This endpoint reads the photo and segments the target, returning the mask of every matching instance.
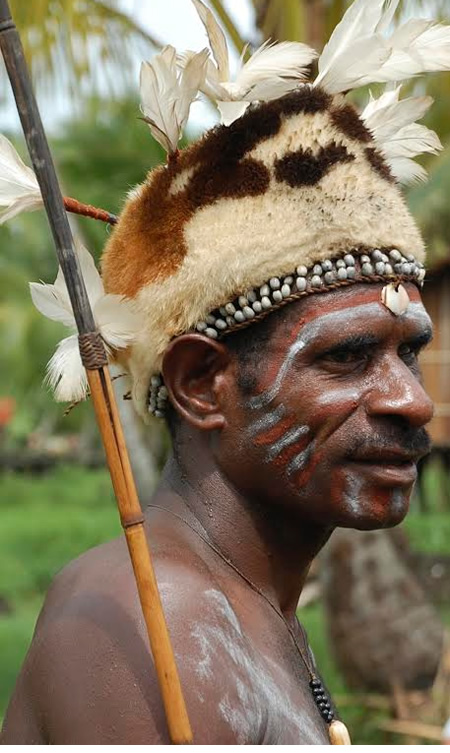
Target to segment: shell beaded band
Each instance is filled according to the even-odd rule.
[[[376,249],[367,253],[356,252],[345,254],[342,258],[322,261],[309,268],[301,264],[290,274],[280,277],[274,277],[260,287],[248,291],[214,310],[192,329],[212,339],[218,339],[262,319],[271,312],[298,298],[315,293],[326,292],[355,283],[397,282],[410,281],[422,287],[425,276],[424,264],[416,261],[413,255],[404,256],[396,249],[384,250]],[[164,417],[168,394],[161,375],[154,375],[151,379],[149,392],[148,411],[156,417]]]

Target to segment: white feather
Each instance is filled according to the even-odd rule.
[[[433,99],[427,96],[423,97],[411,97],[403,100],[399,100],[400,87],[394,92],[390,93],[390,101],[382,96],[377,100],[371,102],[371,107],[368,114],[367,108],[362,112],[361,117],[364,121],[367,127],[371,130],[378,141],[383,142],[395,134],[402,128],[421,119],[425,114],[433,103]]]
[[[387,82],[402,81],[422,73],[450,69],[450,27],[422,19],[411,19],[388,35],[399,0],[355,0],[334,31],[319,60],[319,74],[314,85],[319,84],[331,93],[337,93],[375,82]],[[364,53],[364,45],[368,49]]]
[[[121,296],[110,294],[106,294],[96,303],[94,315],[96,323],[106,343],[113,349],[121,349],[127,347],[135,338],[141,327],[141,319],[135,312],[131,303]]]
[[[92,257],[81,244],[76,243],[76,250],[95,322],[104,342],[108,355],[113,351],[127,347],[136,337],[141,327],[140,317],[135,313],[132,303],[121,296],[109,294],[105,294],[103,284]],[[85,371],[81,363],[79,352],[77,335],[73,335],[60,342],[54,355],[48,365],[47,381],[55,392],[55,396],[58,401],[76,401],[85,397],[87,386]],[[30,283],[32,300],[37,309],[48,318],[58,321],[75,330],[76,325],[65,281],[60,267],[54,285]]]
[[[386,87],[386,90],[377,98],[373,97],[371,92],[369,101],[361,115],[362,118],[366,123],[375,113],[393,103],[398,102],[401,88],[401,84],[399,87],[395,88]]]
[[[399,100],[400,86],[394,90],[388,90],[377,99],[371,99],[361,116],[367,126],[372,133],[375,140],[390,167],[391,171],[398,181],[404,184],[419,181],[426,179],[426,172],[423,167],[413,162],[412,158],[423,153],[437,153],[442,147],[439,139],[435,133],[424,126],[417,123],[425,114],[433,102],[432,97],[413,97]]]
[[[398,7],[400,0],[387,0],[387,3],[379,21],[376,26],[377,33],[383,34],[388,31],[394,19],[395,13]]]
[[[205,49],[200,52],[189,57],[184,70],[179,74],[177,67],[176,49],[168,45],[149,62],[143,62],[141,66],[140,79],[141,110],[153,136],[169,154],[175,152],[184,126],[188,118],[190,106],[197,94],[205,75],[206,62],[209,52]]]
[[[390,160],[389,163],[391,171],[398,182],[404,185],[411,185],[420,182],[425,182],[427,179],[427,173],[424,168],[412,159],[399,157]]]
[[[205,27],[213,55],[216,62],[220,81],[225,81],[229,80],[229,57],[226,39],[222,30],[210,9],[200,0],[192,0],[193,3],[202,22]]]
[[[206,65],[208,60],[209,52],[205,47],[201,52],[192,56],[180,73],[179,86],[180,93],[177,111],[179,122],[180,133],[182,133],[188,118],[191,104],[197,96],[201,85],[205,78],[206,72]]]
[[[234,80],[230,79],[228,69],[229,54],[227,50],[225,37],[212,13],[201,0],[192,0],[207,31],[210,44],[216,64],[211,59],[207,62],[205,79],[200,86],[201,91],[216,103],[221,114],[221,121],[226,125],[230,124],[244,113],[250,102],[272,100],[295,88],[307,77],[310,64],[317,58],[317,53],[307,45],[295,42],[270,43],[266,42],[260,46],[245,64],[241,55],[240,66]],[[181,67],[186,66],[193,53],[188,51],[179,57]]]
[[[392,50],[392,54],[382,67],[378,81],[401,81],[427,72],[444,71],[450,69],[450,27],[438,24],[433,21],[421,19],[411,19],[395,31],[387,41]]]
[[[414,123],[404,127],[384,145],[384,151],[387,158],[390,159],[397,157],[414,157],[423,153],[437,154],[443,147],[437,134],[433,131],[422,125]]]
[[[0,212],[0,225],[23,211],[31,211],[39,208],[43,205],[41,194],[37,180],[33,170],[24,164],[17,152],[7,138],[0,134],[0,207],[5,207]]]
[[[296,86],[308,76],[308,68],[318,55],[312,48],[304,44],[296,42],[285,42],[270,44],[266,42],[258,48],[237,74],[234,85],[239,92],[245,93],[259,83],[277,82],[281,79],[294,79],[292,86]]]
[[[244,114],[251,102],[245,100],[233,101],[232,100],[224,101],[218,100],[217,104],[221,117],[221,123],[228,126]]]
[[[104,294],[104,286],[96,266],[94,259],[90,253],[77,238],[75,241],[75,249],[80,265],[81,273],[84,280],[89,300],[94,309],[97,302]],[[66,291],[68,297],[68,293],[63,274],[61,269],[59,269],[55,284],[56,287]]]
[[[359,39],[374,33],[378,24],[381,20],[384,0],[355,0],[346,12],[339,23],[335,28],[328,42],[324,47],[318,62],[319,75],[317,80],[318,84],[339,57],[349,49],[350,45]]]
[[[379,67],[389,56],[389,50],[385,49],[381,38],[377,32],[384,29],[390,22],[400,0],[392,0],[386,4],[386,0],[355,0],[334,30],[319,59],[318,64],[319,73],[315,81],[315,85],[319,84],[331,93],[337,93],[360,85],[359,80],[365,76],[372,76]],[[352,75],[347,69],[353,69]],[[364,53],[364,45],[368,47]],[[357,70],[359,65],[359,75]]]
[[[62,340],[58,345],[57,349],[47,366],[46,382],[50,387],[54,393],[55,399],[59,402],[80,401],[86,397],[88,387],[86,372],[83,366],[80,355],[77,335],[73,335]]]
[[[272,78],[272,79],[255,83],[248,95],[250,101],[268,101],[280,97],[298,87],[302,85],[291,79],[286,79],[282,78],[278,79]]]
[[[55,321],[59,321],[69,327],[75,327],[75,320],[66,284],[61,267],[59,267],[57,276],[54,284],[36,283],[30,283],[30,289],[32,300],[35,306],[44,316]],[[80,265],[81,273],[84,281],[91,306],[94,310],[97,303],[104,295],[103,284],[92,256],[79,242],[75,240],[75,249]]]
[[[320,73],[314,82],[314,87],[319,84],[331,94],[346,92],[377,80],[378,74],[382,66],[390,56],[391,50],[378,35],[362,37],[352,42],[347,49],[334,58],[329,67]]]
[[[29,283],[33,303],[37,310],[49,319],[60,322],[69,327],[73,327],[75,322],[68,295],[64,296],[57,289],[55,285],[51,285],[36,283]]]
[[[226,99],[229,95],[227,89],[221,85],[218,69],[212,60],[208,57],[205,67],[205,76],[199,88],[207,97],[213,101],[216,101],[220,99]],[[196,53],[190,50],[185,50],[177,55],[177,60],[179,68],[182,70],[187,66],[189,62]]]

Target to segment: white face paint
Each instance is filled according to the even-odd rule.
[[[350,472],[346,472],[344,476],[345,480],[345,489],[343,495],[343,500],[351,513],[357,516],[361,509],[361,495],[364,485],[364,481],[360,474]]]
[[[313,441],[308,444],[306,448],[292,459],[287,466],[286,471],[287,478],[291,476],[295,473],[301,470],[304,470],[308,463],[314,450],[315,446],[315,442]]]
[[[280,439],[270,445],[267,451],[266,456],[267,461],[272,461],[280,455],[282,451],[297,442],[309,432],[309,427],[305,425],[299,427],[295,427],[285,432]]]
[[[286,410],[283,404],[281,404],[274,410],[268,412],[252,422],[248,428],[248,434],[250,439],[264,431],[271,429],[278,424],[281,419],[286,415]]]
[[[379,302],[372,302],[330,312],[317,317],[309,322],[302,328],[293,344],[289,348],[285,358],[279,370],[272,386],[260,394],[250,398],[248,405],[253,409],[260,409],[270,404],[279,394],[283,381],[296,357],[306,346],[311,344],[318,337],[323,336],[323,331],[331,327],[336,331],[343,330],[353,321],[363,320],[368,317],[378,320],[387,316],[386,308]],[[431,327],[431,321],[422,303],[410,303],[407,310],[402,316],[409,319],[413,319],[423,326]]]

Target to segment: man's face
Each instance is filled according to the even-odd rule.
[[[431,323],[415,286],[406,285],[411,301],[404,315],[394,316],[381,302],[382,285],[356,285],[344,291],[311,296],[294,305],[284,324],[278,325],[272,335],[251,394],[240,395],[229,411],[218,454],[222,469],[235,486],[246,495],[264,502],[296,508],[300,514],[319,524],[367,529],[395,525],[405,516],[416,475],[416,461],[429,451],[429,439],[424,427],[432,418],[432,405],[422,386],[417,359],[419,351],[431,340]]]

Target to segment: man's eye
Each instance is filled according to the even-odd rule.
[[[327,356],[327,360],[329,360],[338,363],[352,363],[361,359],[361,354],[356,352],[348,351],[343,350],[332,353]]]
[[[402,344],[398,350],[398,354],[402,359],[406,363],[412,363],[416,362],[420,349],[421,348],[416,348],[406,344]]]
[[[369,356],[367,350],[357,350],[344,349],[331,352],[322,357],[324,361],[332,364],[353,365],[361,364],[366,362]]]

